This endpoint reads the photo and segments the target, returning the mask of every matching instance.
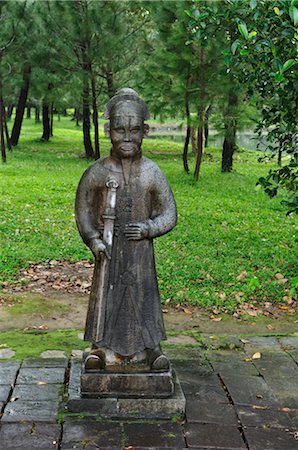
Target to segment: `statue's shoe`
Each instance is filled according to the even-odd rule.
[[[161,350],[160,346],[158,346],[154,349],[149,351],[148,356],[148,361],[151,369],[154,370],[165,371],[169,370],[170,365],[168,360]]]
[[[99,355],[90,353],[87,357],[86,357],[84,365],[85,365],[85,371],[88,372],[92,372],[102,370],[105,368],[105,362],[103,358]]]

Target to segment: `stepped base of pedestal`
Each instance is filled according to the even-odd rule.
[[[97,416],[111,419],[130,418],[170,419],[174,416],[183,416],[185,412],[185,398],[179,381],[174,372],[170,371],[161,373],[136,373],[124,374],[99,372],[101,373],[81,373],[81,364],[77,362],[72,362],[69,383],[67,408],[69,412]]]

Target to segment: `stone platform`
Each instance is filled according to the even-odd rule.
[[[175,373],[171,371],[159,373],[120,373],[114,374],[106,372],[100,373],[85,373],[81,374],[82,366],[81,362],[77,361],[72,361],[70,371],[68,394],[67,410],[72,413],[83,413],[111,419],[124,418],[136,418],[148,419],[152,418],[165,419],[170,419],[175,416],[184,417],[186,401],[179,381]]]

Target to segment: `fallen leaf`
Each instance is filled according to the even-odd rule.
[[[216,317],[213,315],[211,315],[210,318],[212,321],[217,322],[221,321],[222,319],[222,317]]]
[[[261,357],[261,353],[259,352],[257,352],[253,354],[252,357],[253,360],[258,359],[262,358]]]
[[[290,308],[286,305],[278,305],[279,309],[286,310],[288,310]]]
[[[256,394],[256,398],[261,399],[263,399],[263,396],[260,394]]]
[[[284,277],[284,275],[280,273],[277,273],[275,276],[275,277],[277,280],[285,278]]]
[[[170,311],[167,309],[162,309],[163,314],[164,313],[168,313]]]
[[[192,311],[186,308],[183,308],[183,312],[186,314],[191,315],[192,313]]]
[[[38,381],[37,384],[40,385],[45,385],[49,383],[42,381]]]
[[[236,279],[239,281],[240,281],[246,278],[248,274],[246,273],[248,272],[244,271],[242,272],[238,275]]]
[[[269,324],[265,327],[269,330],[273,330],[275,328],[271,325]]]
[[[244,339],[240,339],[241,342],[245,344],[249,343],[251,341]]]

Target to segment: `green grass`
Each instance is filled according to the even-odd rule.
[[[294,236],[297,228],[297,218],[286,216],[286,210],[280,205],[281,197],[271,200],[260,190],[256,189],[256,183],[259,177],[264,175],[273,164],[258,164],[257,159],[260,154],[250,151],[236,152],[233,172],[225,175],[220,172],[220,149],[207,148],[203,163],[199,182],[195,183],[192,176],[184,175],[181,159],[182,144],[163,140],[153,140],[145,139],[143,145],[144,154],[155,161],[165,173],[173,189],[177,203],[179,218],[177,227],[169,234],[156,240],[155,245],[160,289],[163,302],[222,307],[231,310],[237,305],[241,292],[241,300],[258,302],[267,300],[279,303],[287,293],[288,285],[278,284],[275,275],[280,272],[289,280],[294,278],[297,252]],[[54,138],[48,143],[40,142],[41,126],[25,118],[19,145],[8,156],[6,164],[0,164],[0,245],[1,249],[0,272],[0,282],[13,280],[19,269],[27,266],[31,263],[46,261],[53,259],[74,261],[91,258],[90,253],[81,241],[75,225],[74,210],[75,191],[80,177],[90,163],[79,157],[83,153],[82,132],[68,117],[54,122]],[[101,136],[102,156],[107,155],[110,147],[109,141]],[[248,272],[244,278],[236,279],[243,272]]]
[[[13,359],[35,358],[39,357],[42,352],[49,350],[57,350],[64,351],[66,355],[69,355],[73,349],[77,349],[84,350],[88,346],[86,342],[78,338],[78,330],[67,330],[45,331],[34,330],[32,331],[11,331],[1,332],[1,343],[0,348],[12,348],[16,353]]]

